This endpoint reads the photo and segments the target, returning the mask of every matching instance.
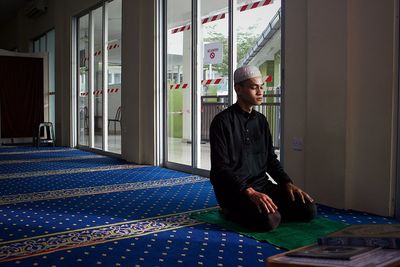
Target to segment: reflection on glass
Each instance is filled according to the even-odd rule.
[[[200,121],[200,128],[194,133],[190,132],[192,128],[191,113],[191,95],[193,91],[191,84],[191,13],[190,1],[172,0],[167,2],[167,79],[168,83],[167,110],[168,161],[191,165],[192,134],[196,134],[201,141],[200,147],[195,147],[200,153],[196,168],[210,170],[209,127],[214,116],[228,106],[229,92],[234,89],[229,87],[228,59],[231,47],[236,47],[235,64],[239,67],[243,65],[253,65],[258,66],[263,74],[267,89],[264,97],[265,101],[257,109],[268,117],[270,124],[275,144],[279,150],[280,122],[280,76],[281,24],[280,15],[281,1],[260,1],[256,6],[254,1],[236,0],[234,13],[235,37],[232,44],[228,44],[228,22],[229,17],[228,0],[200,0],[200,20],[197,24],[199,29],[198,41],[200,50],[196,52],[202,56],[199,66],[201,69],[198,83],[200,110],[195,115]]]
[[[89,32],[89,15],[84,16],[79,18],[78,25],[79,23],[78,36],[79,40],[78,41],[79,70],[78,97],[78,141],[80,145],[89,146],[89,118],[88,91],[89,93],[88,85],[88,81],[89,77],[88,73],[89,69],[89,38],[88,40]]]
[[[121,109],[121,19],[122,11],[121,13],[122,1],[120,0],[116,0],[107,4],[108,12],[108,43],[107,47],[108,51],[108,151],[117,153],[121,153],[121,116],[122,118]]]
[[[210,170],[210,156],[209,133],[209,129],[211,122],[215,115],[227,107],[228,101],[228,50],[228,0],[203,0],[201,3],[201,23],[199,23],[201,33],[198,39],[203,50],[203,60],[201,76],[202,84],[200,88],[201,118],[201,132],[200,159],[198,159],[198,168]]]
[[[280,93],[281,39],[281,0],[276,0],[269,4],[262,6],[253,7],[244,0],[237,0],[238,10],[236,18],[237,32],[237,66],[250,65],[258,66],[262,74],[265,86],[263,103],[256,109],[267,117],[270,125],[274,145],[278,154],[280,145]]]
[[[34,42],[33,52],[40,52],[40,40],[37,40],[35,41]]]
[[[50,94],[49,111],[49,121],[53,123],[53,127],[55,127],[55,30],[51,30],[46,34],[47,38],[46,37],[47,43],[47,50],[49,58],[49,90]]]
[[[94,75],[93,88],[94,110],[94,114],[92,119],[94,120],[94,147],[97,148],[102,149],[103,131],[103,95],[103,86],[102,53],[102,7],[92,11],[92,22],[94,26],[94,56],[94,70],[93,68]]]
[[[41,37],[40,40],[40,50],[41,52],[45,52],[46,50],[46,35],[45,35]]]
[[[174,0],[172,1],[167,1],[167,77],[168,84],[167,93],[167,125],[168,161],[187,165],[191,165],[192,158],[191,145],[192,140],[191,113],[191,73],[192,69],[191,58],[192,41],[191,32],[187,27],[190,23],[191,19],[191,2],[186,0]],[[185,30],[180,31],[175,29],[184,25]]]
[[[55,30],[50,30],[45,34],[34,41],[33,46],[33,53],[44,52],[48,52],[48,70],[49,78],[48,76],[49,96],[49,121],[53,123],[53,127],[55,130]]]

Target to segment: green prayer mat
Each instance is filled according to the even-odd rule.
[[[208,211],[190,214],[190,217],[196,220],[218,225],[222,227],[242,234],[260,241],[266,241],[271,244],[282,248],[290,250],[315,243],[317,242],[317,238],[326,235],[344,228],[348,226],[348,224],[346,224],[319,217],[314,219],[308,223],[286,222],[282,222],[278,228],[268,232],[256,232],[248,229],[236,223],[225,219],[218,209],[213,209]]]

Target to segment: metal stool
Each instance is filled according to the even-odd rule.
[[[54,148],[55,144],[55,138],[53,124],[50,122],[44,122],[39,124],[38,131],[36,135],[35,133],[34,140],[34,144],[38,147],[42,144],[51,144]]]

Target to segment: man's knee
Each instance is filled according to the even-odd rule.
[[[229,220],[237,222],[245,227],[255,231],[270,231],[278,227],[281,221],[281,214],[277,211],[273,213],[264,213],[260,214],[257,209],[257,213],[241,212],[232,212],[227,209],[223,208],[221,212],[222,212],[223,216]]]
[[[317,215],[317,209],[315,203],[309,203],[309,202],[304,205],[304,206],[301,217],[302,217],[302,221],[308,222],[315,218]]]
[[[304,222],[308,222],[315,218],[317,215],[317,209],[315,203],[311,203],[307,201],[308,202],[304,203],[301,201],[296,199],[296,201],[294,202],[289,202],[287,207],[285,208],[280,209],[283,215],[283,220],[291,221]]]
[[[281,221],[281,214],[277,211],[273,213],[265,213],[261,214],[252,220],[248,226],[250,228],[257,231],[270,231],[278,227]]]
[[[267,231],[273,230],[274,229],[278,227],[281,221],[281,214],[277,211],[273,212],[275,213],[269,213],[265,215],[266,218],[265,223],[265,227]]]

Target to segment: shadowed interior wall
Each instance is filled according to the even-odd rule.
[[[1,138],[9,138],[32,137],[40,122],[42,122],[44,116],[43,93],[43,59],[39,58],[24,57],[0,56],[0,96],[1,118]]]
[[[397,63],[395,38],[399,31],[395,27],[398,16],[398,0],[373,1],[351,0],[305,0],[299,1],[287,0],[285,10],[286,20],[285,27],[284,134],[283,139],[285,144],[283,154],[286,169],[293,179],[314,197],[318,202],[340,208],[356,209],[383,215],[393,215],[395,177],[394,164],[396,157],[394,140],[397,135],[397,95],[398,89],[394,82],[398,77],[396,70]],[[294,149],[292,143],[295,138],[303,140],[303,150]]]

